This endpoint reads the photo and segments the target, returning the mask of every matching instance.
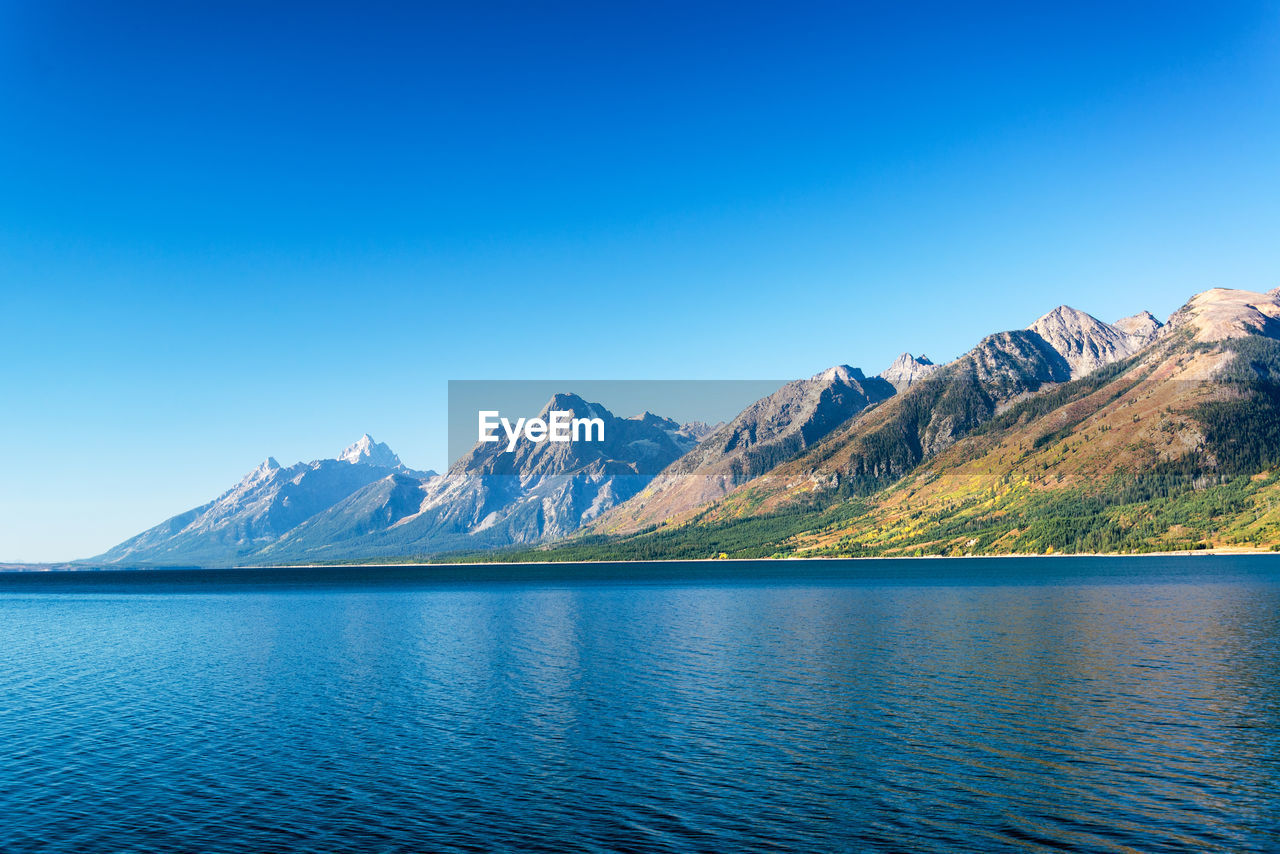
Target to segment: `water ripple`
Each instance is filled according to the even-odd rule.
[[[373,585],[145,591],[60,592],[0,589],[0,805],[0,850],[22,851],[583,851],[1266,851],[1280,848],[1280,588],[1274,574],[1239,571],[1229,581],[1091,582],[1087,579],[992,584],[810,583],[603,584]]]

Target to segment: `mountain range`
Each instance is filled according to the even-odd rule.
[[[828,555],[1030,553],[1280,546],[1280,289],[1266,293],[1216,288],[1197,295],[1163,323],[1145,311],[1109,324],[1071,307],[1059,306],[1023,329],[994,333],[945,365],[905,353],[877,377],[842,364],[787,384],[720,426],[684,425],[651,413],[624,418],[566,391],[542,407],[605,420],[607,442],[601,443],[479,444],[441,475],[411,470],[386,446],[365,436],[336,458],[283,467],[270,457],[224,494],[132,538],[89,562],[112,565],[222,565],[435,558],[544,559]]]
[[[271,457],[241,479],[237,485],[209,503],[173,517],[92,559],[92,563],[130,565],[224,565],[348,560],[533,543],[568,535],[636,494],[652,477],[692,449],[710,428],[703,424],[682,425],[648,412],[623,419],[575,394],[554,394],[538,415],[545,419],[552,409],[603,420],[605,442],[521,443],[509,454],[502,443],[480,444],[453,464],[445,475],[411,470],[385,445],[366,435],[335,458],[282,467]]]

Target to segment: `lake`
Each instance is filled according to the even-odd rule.
[[[1280,557],[1170,557],[749,562],[333,569],[0,574],[0,849],[4,851],[548,851],[1280,851]]]

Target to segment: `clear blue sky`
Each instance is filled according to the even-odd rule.
[[[1109,320],[1145,308],[1165,317],[1192,293],[1218,284],[1264,290],[1280,284],[1280,4],[911,4],[471,3],[453,4],[0,3],[0,440],[0,561],[85,557],[220,492],[269,453],[286,463],[332,455],[367,430],[417,467],[442,466],[448,378],[746,378],[805,376],[846,361],[876,373],[903,349],[951,359],[990,331],[1021,327],[1064,301]]]

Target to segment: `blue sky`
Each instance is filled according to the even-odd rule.
[[[1108,320],[1146,308],[1165,317],[1193,293],[1218,284],[1262,290],[1280,285],[1280,4],[1258,4],[908,4],[316,4],[81,4],[0,2],[0,440],[7,452],[0,483],[0,560],[58,560],[87,556],[222,491],[269,453],[285,463],[333,455],[367,430],[418,468],[444,465],[446,380],[562,377],[721,379],[806,376],[839,362],[877,372],[903,349],[948,360],[993,330],[1022,327],[1064,301]]]

